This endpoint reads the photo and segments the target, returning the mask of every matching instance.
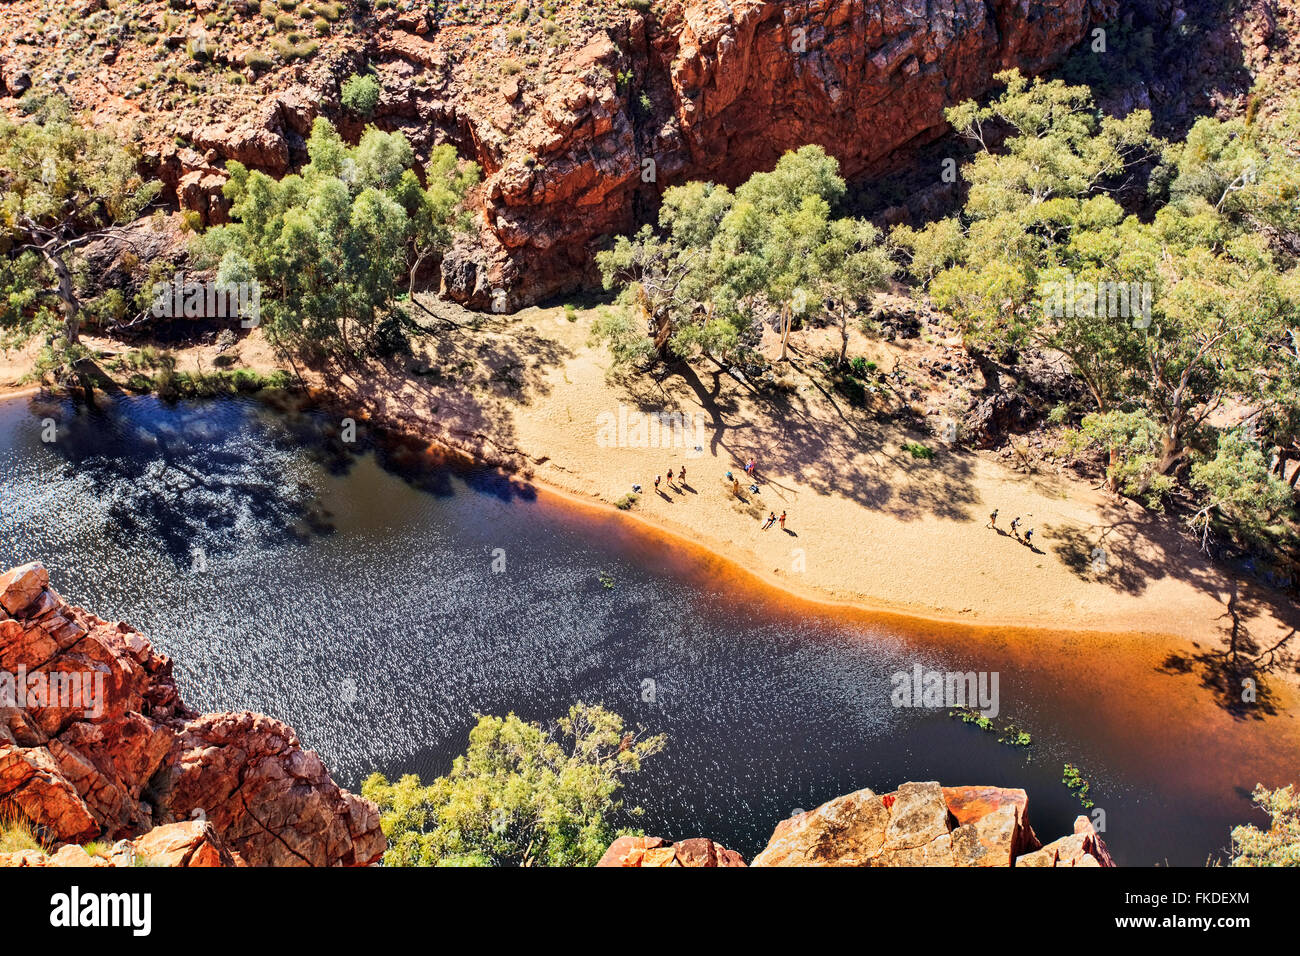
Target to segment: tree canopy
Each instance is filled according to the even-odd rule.
[[[363,795],[378,805],[389,848],[383,861],[390,866],[570,866],[595,864],[614,838],[633,832],[618,823],[639,813],[617,799],[625,777],[641,769],[642,761],[664,749],[664,737],[626,732],[622,718],[604,708],[577,702],[551,731],[511,714],[504,718],[483,716],[471,731],[467,752],[455,759],[449,773],[424,786],[416,775],[406,775],[394,784],[374,773],[363,785]]]
[[[348,146],[327,120],[316,119],[307,146],[309,161],[299,173],[276,179],[232,161],[225,191],[231,202],[232,223],[207,231],[198,248],[199,263],[215,267],[222,281],[254,280],[262,284],[262,322],[272,340],[283,349],[309,353],[339,350],[350,353],[386,350],[399,337],[400,319],[393,306],[403,277],[413,292],[416,270],[431,255],[443,252],[469,220],[462,204],[479,177],[477,166],[459,163],[451,146],[436,147],[426,168],[427,186],[415,174],[413,149],[403,135],[367,128],[356,146]]]
[[[146,180],[138,171],[138,153],[109,133],[91,128],[59,97],[41,99],[30,117],[16,123],[0,113],[0,328],[11,340],[44,333],[47,343],[36,371],[64,377],[86,353],[78,342],[89,296],[96,296],[83,273],[82,252],[89,243],[102,237],[127,242],[120,227],[135,218],[157,196],[162,184]]]
[[[1217,417],[1242,406],[1284,446],[1296,441],[1298,360],[1293,322],[1300,282],[1288,245],[1295,222],[1297,164],[1283,153],[1284,130],[1266,134],[1241,121],[1200,120],[1183,143],[1165,144],[1151,136],[1151,116],[1140,110],[1118,119],[1098,112],[1087,89],[1011,73],[999,75],[1006,88],[985,106],[970,101],[946,112],[949,119],[975,146],[974,156],[961,171],[969,189],[961,213],[917,229],[897,226],[890,235],[913,279],[959,322],[971,353],[1013,356],[1026,346],[1060,353],[1067,358],[1092,403],[1074,438],[1108,452],[1111,487],[1158,504],[1183,475],[1202,503],[1193,520],[1203,533],[1211,519],[1227,518],[1259,528],[1276,518],[1284,502],[1267,476],[1278,468],[1259,448],[1259,440],[1212,424]],[[1136,169],[1145,163],[1156,210],[1145,215],[1126,210],[1119,198],[1141,185]]]
[[[887,280],[892,268],[879,231],[867,221],[834,218],[833,211],[846,190],[835,159],[818,146],[807,146],[784,155],[771,172],[757,173],[734,191],[712,183],[694,182],[665,190],[657,231],[648,225],[632,237],[621,237],[597,259],[607,289],[621,289],[621,302],[635,318],[611,317],[595,328],[596,336],[610,343],[616,359],[701,353],[721,358],[735,353],[744,335],[765,312],[780,312],[787,334],[794,314],[823,314],[839,322],[847,344],[847,316]]]

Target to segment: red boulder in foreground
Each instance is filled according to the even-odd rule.
[[[745,863],[740,854],[704,838],[687,839],[671,845],[656,837],[622,837],[613,842],[596,866],[603,867],[744,867]]]
[[[52,845],[134,839],[137,852],[177,865],[330,866],[378,863],[386,847],[375,805],[336,786],[315,752],[303,749],[291,727],[265,715],[246,712],[199,715],[185,707],[173,679],[171,659],[154,651],[148,639],[124,624],[107,622],[64,601],[50,586],[45,567],[35,562],[0,574],[0,802],[39,826]],[[28,850],[17,865],[39,865],[40,854]],[[85,853],[64,847],[50,857],[80,858]]]
[[[947,866],[952,867],[1075,866],[1111,867],[1115,865],[1091,822],[1081,815],[1075,822],[1074,834],[1042,847],[1027,820],[1027,796],[1024,790],[974,786],[945,788],[934,782],[905,783],[892,793],[879,795],[865,788],[779,823],[769,843],[750,864],[757,867],[806,866]],[[704,838],[669,844],[657,837],[625,837],[613,842],[598,866],[744,866],[741,856]]]

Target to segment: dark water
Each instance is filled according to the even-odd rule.
[[[125,618],[175,658],[184,697],[198,709],[257,709],[290,722],[346,786],[355,788],[370,770],[437,776],[463,748],[476,711],[550,721],[577,699],[604,704],[669,740],[626,794],[647,809],[641,827],[673,839],[707,834],[750,856],[764,845],[778,819],[857,788],[890,789],[907,779],[1023,787],[1030,793],[1031,823],[1046,840],[1068,833],[1080,803],[1060,782],[1066,760],[1082,767],[1106,816],[1108,844],[1121,864],[1200,864],[1225,845],[1231,825],[1254,817],[1246,795],[1261,774],[1294,771],[1294,755],[1275,768],[1267,729],[1241,728],[1240,742],[1218,740],[1209,751],[1189,719],[1159,712],[1128,690],[1071,666],[1068,645],[1033,664],[1005,634],[966,640],[904,631],[863,615],[833,614],[748,583],[730,566],[635,529],[621,517],[574,508],[497,474],[435,467],[406,447],[373,441],[362,427],[354,444],[339,442],[337,415],[270,408],[241,399],[167,405],[148,397],[123,400],[94,412],[25,401],[0,402],[0,567],[40,557],[62,594],[107,618]],[[999,670],[1003,715],[1033,733],[1034,747],[1017,751],[939,711],[892,708],[890,675],[918,663],[937,670]],[[57,440],[41,441],[46,418],[56,421]]]

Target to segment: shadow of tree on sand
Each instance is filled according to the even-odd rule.
[[[971,520],[982,500],[973,482],[974,455],[956,448],[940,450],[932,459],[917,458],[899,448],[903,439],[923,440],[927,438],[873,419],[870,411],[854,407],[825,386],[817,374],[792,361],[791,367],[805,376],[808,389],[760,392],[720,365],[705,371],[680,361],[670,371],[689,388],[709,418],[711,452],[726,452],[737,465],[753,457],[758,460],[758,476],[779,490],[786,487],[770,477],[776,473],[786,474],[817,493],[836,495],[907,521],[933,516],[957,520]],[[745,393],[755,399],[745,406],[736,397]],[[727,388],[729,379],[737,388]]]
[[[1153,581],[1169,576],[1175,568],[1179,577],[1222,599],[1225,577],[1162,517],[1148,514],[1132,515],[1116,504],[1101,507],[1103,522],[1091,525],[1046,525],[1045,536],[1054,542],[1051,547],[1061,561],[1079,577],[1106,584],[1114,590],[1137,596],[1145,592]]]
[[[431,435],[482,462],[525,470],[548,459],[532,457],[520,450],[513,420],[515,410],[551,393],[546,373],[573,356],[567,347],[535,330],[497,317],[476,315],[457,309],[454,314],[469,317],[465,328],[450,330],[428,326],[428,333],[415,339],[413,355],[399,355],[390,359],[340,362],[324,370],[334,386],[334,400],[386,423],[392,431],[403,430],[419,435]],[[502,480],[496,492],[524,493],[527,482]]]
[[[1188,539],[1181,535],[1168,517],[1143,512],[1135,514],[1116,503],[1101,509],[1105,522],[1089,526],[1054,526],[1046,529],[1057,557],[1079,577],[1106,585],[1116,591],[1135,596],[1143,595],[1157,581],[1172,575],[1214,597],[1223,607],[1217,639],[1193,643],[1193,653],[1171,653],[1158,668],[1166,674],[1194,674],[1224,710],[1239,719],[1260,719],[1278,713],[1278,702],[1268,678],[1290,668],[1296,668],[1296,608],[1263,586],[1243,587],[1231,573],[1218,567]],[[1263,641],[1251,632],[1248,622],[1257,617],[1274,617],[1286,624],[1280,634]]]
[[[1168,674],[1195,674],[1202,686],[1211,692],[1221,707],[1236,718],[1260,720],[1280,713],[1277,697],[1270,684],[1269,677],[1295,665],[1292,646],[1297,633],[1293,627],[1283,636],[1264,645],[1252,634],[1244,621],[1245,609],[1236,584],[1223,616],[1226,631],[1218,647],[1205,647],[1195,642],[1196,652],[1189,654],[1170,653],[1158,669]]]

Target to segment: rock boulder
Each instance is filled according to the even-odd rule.
[[[248,712],[199,715],[186,707],[172,677],[172,660],[156,652],[146,638],[123,623],[112,624],[64,601],[49,585],[48,574],[40,564],[28,564],[0,576],[0,804],[34,822],[51,845],[147,836],[158,827],[179,824],[192,829],[155,835],[146,846],[166,859],[222,859],[223,846],[251,865],[365,865],[379,861],[386,846],[374,805],[338,787],[315,753],[302,747],[292,728],[273,718]],[[220,838],[220,847],[207,838],[208,831]]]

